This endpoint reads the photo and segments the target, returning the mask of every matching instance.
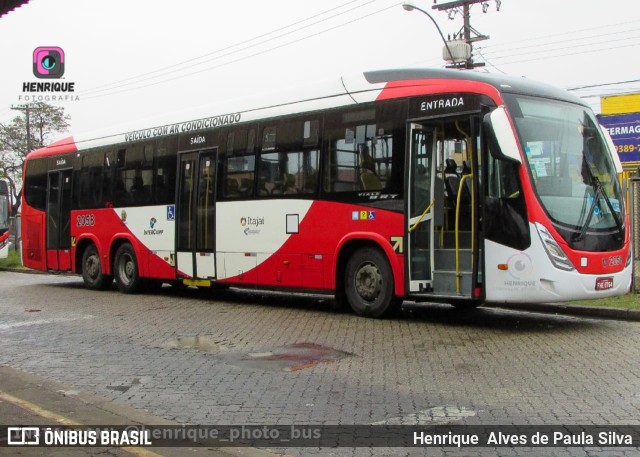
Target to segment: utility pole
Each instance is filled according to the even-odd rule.
[[[12,106],[11,108],[12,110],[23,111],[25,112],[26,123],[27,143],[27,153],[32,151],[31,133],[30,126],[30,106],[27,104],[20,106]]]
[[[486,13],[489,7],[489,0],[457,0],[445,3],[437,4],[438,0],[434,0],[434,4],[432,8],[441,11],[447,11],[449,19],[453,20],[456,14],[461,14],[463,17],[463,26],[454,36],[454,40],[461,39],[469,46],[469,55],[461,65],[455,63],[450,66],[456,68],[460,68],[471,69],[484,66],[484,62],[475,62],[473,58],[473,43],[489,39],[489,36],[480,33],[470,24],[471,14],[471,5],[481,3],[483,13]],[[496,6],[496,10],[499,11],[501,4],[501,0],[495,0]]]

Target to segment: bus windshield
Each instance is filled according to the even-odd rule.
[[[607,232],[616,231],[622,236],[624,220],[624,211],[621,187],[617,179],[615,165],[593,114],[582,106],[548,99],[509,95],[506,100],[526,156],[526,162],[534,183],[534,190],[550,218],[557,224],[574,230],[571,241],[579,241],[588,232]]]

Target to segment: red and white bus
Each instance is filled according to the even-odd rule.
[[[336,304],[348,303],[357,314],[380,317],[398,305],[402,299],[441,301],[467,308],[485,302],[547,302],[605,297],[627,293],[631,279],[629,222],[617,173],[622,169],[610,141],[585,103],[567,92],[524,79],[449,70],[410,69],[369,72],[330,85],[262,103],[255,101],[213,113],[195,113],[191,122],[158,122],[156,126],[96,139],[71,137],[29,154],[26,163],[22,222],[24,265],[42,271],[70,271],[81,274],[88,289],[108,289],[114,277],[118,290],[130,294],[164,282],[213,287],[240,286],[336,294]]]
[[[9,218],[11,213],[11,196],[8,184],[6,180],[0,180],[0,258],[7,258],[10,245],[9,237],[10,237],[9,223],[10,224]]]

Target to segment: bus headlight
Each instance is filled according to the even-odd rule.
[[[575,269],[573,265],[562,249],[549,232],[543,225],[536,223],[537,230],[545,250],[548,256],[555,267],[567,271],[571,271]]]

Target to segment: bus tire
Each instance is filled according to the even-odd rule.
[[[102,270],[100,258],[98,251],[95,245],[91,243],[84,251],[82,257],[82,278],[87,289],[94,290],[107,290],[111,285],[113,280],[112,276],[105,275]]]
[[[394,297],[394,284],[393,275],[388,260],[381,250],[373,247],[364,247],[355,251],[347,263],[345,274],[345,293],[349,304],[356,314],[362,316],[376,318],[382,317],[393,310],[398,304],[399,300]]]
[[[128,242],[119,247],[115,254],[114,263],[114,275],[116,284],[119,291],[126,294],[134,294],[140,292],[145,282],[140,278],[139,273],[138,265],[134,249]]]

